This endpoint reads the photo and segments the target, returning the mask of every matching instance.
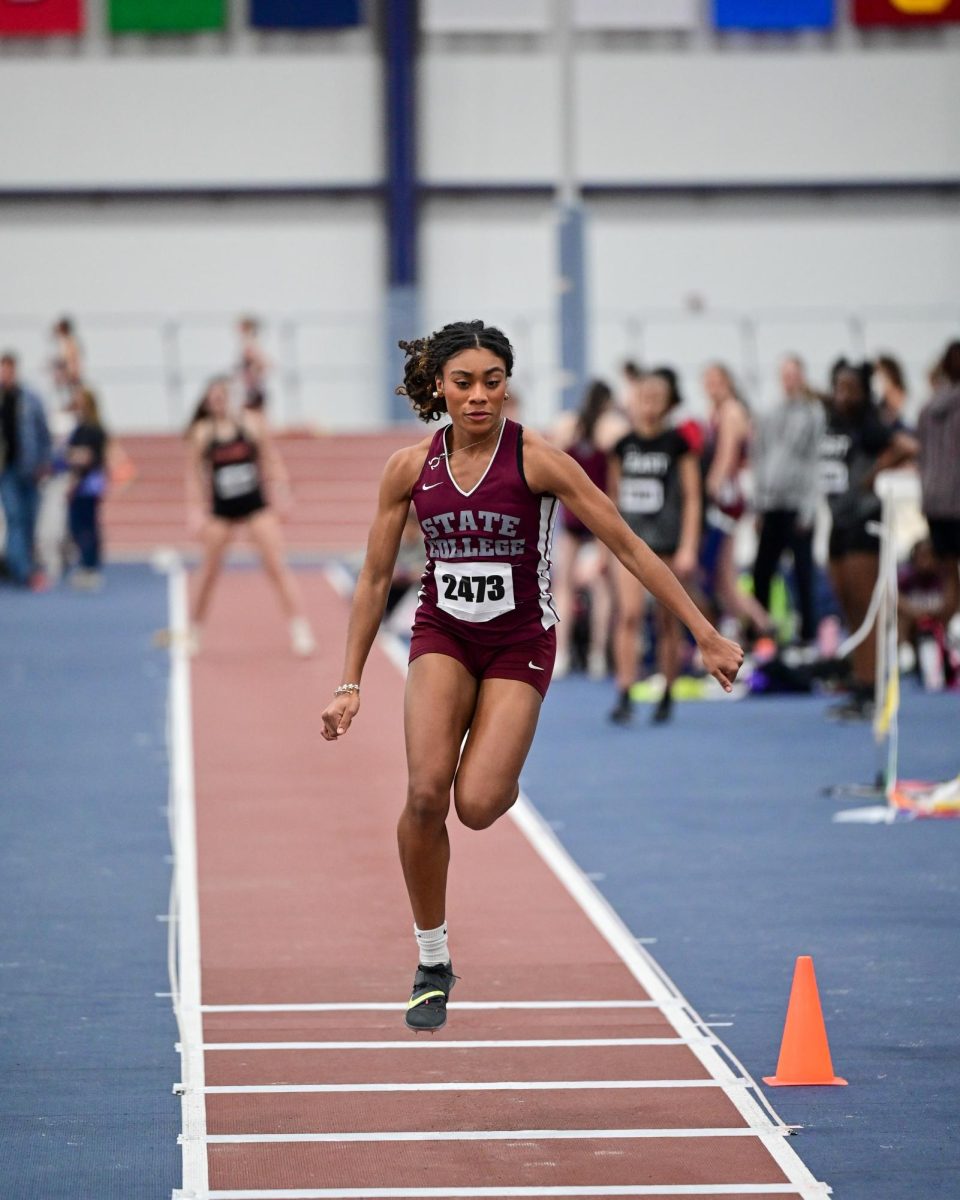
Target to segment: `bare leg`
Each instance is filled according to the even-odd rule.
[[[401,862],[415,922],[420,929],[435,929],[445,920],[445,891],[450,849],[446,825],[451,790],[460,758],[461,743],[474,715],[478,691],[477,680],[456,660],[443,654],[425,654],[411,662],[406,687],[404,712],[408,782],[407,802],[398,823],[397,835]]]
[[[265,509],[256,513],[250,518],[248,526],[251,537],[260,554],[263,567],[270,581],[275,587],[286,615],[291,618],[302,616],[304,612],[304,603],[298,583],[285,561],[282,533],[278,520],[271,510]]]
[[[853,553],[844,558],[846,595],[849,608],[847,615],[850,632],[856,631],[865,618],[876,582],[879,568],[878,555],[859,553]],[[875,683],[876,661],[876,624],[866,638],[852,653],[854,683],[861,689],[872,689]]]
[[[943,581],[944,601],[940,616],[945,625],[949,623],[953,616],[960,608],[960,561],[955,557],[944,557],[938,561],[939,572]]]
[[[741,592],[737,584],[736,572],[734,560],[734,535],[725,538],[718,553],[717,570],[717,593],[724,610],[729,614],[749,623],[756,632],[765,632],[771,628],[770,617],[762,605],[752,596]]]
[[[491,678],[482,681],[472,722],[454,782],[455,807],[460,821],[469,828],[479,830],[489,827],[515,803],[519,793],[519,776],[533,740],[542,704],[541,696],[530,684],[516,680]]]
[[[611,583],[608,562],[609,553],[603,545],[598,543],[595,547],[596,556],[590,567],[589,582],[591,601],[590,645],[589,657],[590,665],[603,663],[603,676],[607,673],[607,656],[612,610]]]
[[[617,614],[614,631],[614,655],[617,687],[621,692],[630,688],[636,680],[639,649],[640,630],[644,604],[644,591],[639,581],[618,562],[615,569],[617,597]]]
[[[669,690],[678,677],[681,645],[679,624],[675,615],[658,603],[655,608],[658,636],[658,662],[660,670],[664,676],[666,689]]]
[[[573,596],[573,569],[577,558],[578,544],[577,540],[568,530],[562,529],[557,543],[552,589],[553,598],[559,619],[557,627],[557,660],[561,667],[558,677],[563,675],[568,667],[571,635],[572,630]]]
[[[233,529],[231,523],[212,516],[205,525],[202,535],[204,547],[204,556],[198,574],[190,618],[193,625],[201,625],[208,611],[214,587],[220,572],[224,552],[233,535]]]

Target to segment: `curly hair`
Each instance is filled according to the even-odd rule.
[[[425,422],[439,419],[447,410],[445,397],[435,395],[436,382],[448,360],[464,350],[480,348],[487,349],[503,361],[507,376],[511,376],[514,360],[513,349],[507,337],[500,329],[486,325],[481,319],[448,324],[426,337],[397,343],[406,355],[403,384],[396,388],[396,394],[407,396],[417,416]]]

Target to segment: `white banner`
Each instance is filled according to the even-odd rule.
[[[554,7],[551,0],[424,0],[421,10],[423,30],[434,33],[486,33],[543,32],[551,28],[554,20]]]
[[[485,33],[548,32],[554,27],[556,19],[556,0],[424,0],[422,7],[422,25],[427,32]],[[572,0],[572,22],[576,29],[595,31],[680,30],[696,27],[699,19],[699,0]]]
[[[583,30],[608,31],[660,30],[683,30],[695,28],[699,21],[699,0],[573,0],[573,16],[575,27]]]

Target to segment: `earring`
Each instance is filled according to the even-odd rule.
[[[510,397],[509,393],[505,392],[504,395],[504,399],[505,401],[510,399]]]
[[[433,399],[438,399],[440,395],[440,394],[437,390],[433,390],[432,395]]]

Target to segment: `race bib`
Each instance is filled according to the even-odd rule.
[[[259,473],[255,463],[235,463],[218,468],[214,474],[214,489],[219,499],[228,500],[253,492],[259,484]]]
[[[849,488],[849,477],[847,464],[843,461],[831,459],[820,459],[819,464],[819,477],[821,489],[825,495],[836,495],[846,493]]]
[[[664,487],[661,479],[651,478],[621,479],[619,496],[621,512],[638,515],[652,515],[660,512],[664,505]]]
[[[509,563],[474,562],[470,563],[452,563],[437,561],[435,565],[435,577],[439,607],[457,619],[472,623],[482,623],[513,610],[515,606],[512,567]]]

